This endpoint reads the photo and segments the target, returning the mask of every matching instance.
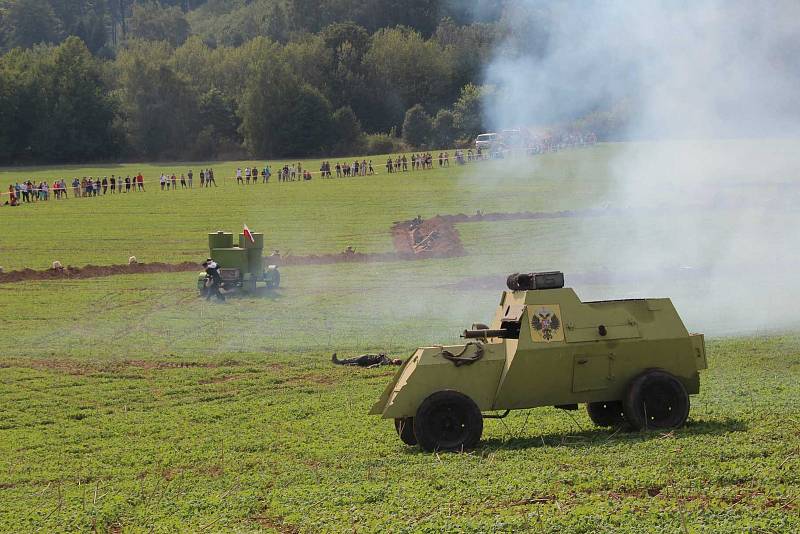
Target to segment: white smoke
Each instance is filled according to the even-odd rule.
[[[627,122],[621,137],[631,140],[654,140],[623,145],[600,174],[611,174],[611,188],[597,203],[628,211],[611,223],[588,220],[575,237],[574,256],[580,261],[606,267],[611,272],[652,274],[634,283],[623,275],[593,297],[672,296],[688,322],[718,332],[749,331],[800,325],[800,309],[790,299],[800,294],[795,268],[800,258],[800,234],[797,229],[800,194],[800,143],[786,139],[800,134],[800,3],[789,1],[751,2],[624,2],[620,1],[547,3],[531,0],[512,3],[512,36],[499,45],[485,81],[498,89],[486,101],[487,118],[494,129],[566,123],[590,112],[625,103]],[[606,246],[586,248],[581,245],[594,238]],[[686,271],[689,281],[676,280],[674,274]]]
[[[488,119],[498,125],[520,124],[533,125],[568,119],[625,98],[631,99],[633,108],[629,133],[634,137],[683,138],[797,134],[800,128],[796,91],[800,84],[800,3],[782,0],[758,2],[625,2],[621,1],[545,3],[531,0],[510,3],[507,18],[511,27],[511,37],[501,43],[487,72],[487,82],[502,88],[488,104]]]

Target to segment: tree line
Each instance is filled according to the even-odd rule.
[[[504,19],[503,0],[485,0],[472,3],[469,10],[446,0],[43,0],[0,0],[0,37],[5,51],[0,60],[0,163],[57,162],[119,159],[168,159],[252,156],[269,157],[394,151],[402,141],[412,147],[449,146],[458,140],[472,138],[483,130],[481,102],[489,88],[479,84],[496,41],[514,39],[515,26]],[[521,47],[544,46],[545,39],[531,40],[530,32],[546,34],[546,28],[527,28],[517,36]]]

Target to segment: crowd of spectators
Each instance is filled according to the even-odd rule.
[[[146,191],[144,177],[141,172],[134,175],[115,175],[99,177],[74,177],[70,182],[63,178],[57,178],[52,181],[27,179],[10,185],[4,194],[5,198],[2,204],[13,206],[43,201],[68,199],[70,195],[74,198],[84,198]],[[179,182],[182,189],[193,188],[194,172],[190,169],[187,174],[181,174],[179,179],[174,172],[169,175],[162,173],[159,180],[161,190],[176,190]],[[209,168],[200,171],[199,175],[201,187],[216,186],[213,170]]]
[[[2,204],[14,206],[42,201],[68,199],[71,191],[72,198],[93,197],[146,191],[144,177],[140,172],[135,175],[74,178],[69,182],[63,178],[57,178],[52,181],[27,179],[9,186]],[[372,160],[361,159],[348,162],[322,161],[319,171],[312,172],[300,162],[281,165],[276,172],[278,182],[309,181],[316,173],[322,178],[335,178],[376,175],[376,171]],[[385,172],[392,174],[400,172],[433,169],[436,163],[441,168],[450,167],[451,153],[446,151],[434,155],[430,152],[394,155],[386,159]],[[533,155],[569,148],[590,146],[598,141],[593,133],[583,134],[558,134],[536,139],[523,150],[528,154]],[[272,172],[267,164],[262,167],[255,163],[244,168],[236,168],[236,184],[245,185],[269,182]],[[451,160],[460,165],[480,160],[502,157],[513,150],[470,149],[455,149]],[[160,173],[159,188],[163,191],[194,188],[194,172],[190,168],[187,173]],[[198,176],[200,188],[217,186],[213,168],[200,169]]]
[[[115,175],[100,177],[87,177],[79,178],[75,177],[69,182],[63,178],[55,178],[52,183],[45,181],[25,180],[9,185],[4,204],[14,206],[24,203],[32,203],[42,201],[68,199],[71,191],[73,198],[93,197],[109,194],[120,194],[135,191],[145,191],[143,174],[139,173],[133,177],[129,175],[125,177]]]

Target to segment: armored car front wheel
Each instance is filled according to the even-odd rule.
[[[658,430],[678,428],[683,426],[687,420],[690,406],[689,396],[683,384],[674,375],[662,370],[649,370],[634,378],[629,385],[627,393],[623,403],[623,408],[626,420],[636,430]]]
[[[479,408],[471,398],[459,392],[451,390],[444,390],[432,394],[421,403],[413,420],[414,433],[420,447],[427,452],[440,451],[457,451],[474,449],[481,437],[483,426],[483,418]]]
[[[403,418],[396,418],[394,421],[395,428],[401,440],[404,443],[411,446],[417,445],[417,439],[414,433],[413,423],[414,419],[413,417],[405,417]]]
[[[619,425],[625,421],[625,418],[622,403],[621,401],[607,401],[605,402],[591,402],[587,404],[587,411],[590,418],[595,425],[602,427],[607,427]]]

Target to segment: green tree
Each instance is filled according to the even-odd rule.
[[[17,161],[68,162],[113,157],[119,151],[115,126],[116,104],[102,75],[100,62],[92,56],[81,40],[76,37],[71,37],[57,47],[38,46],[30,50],[18,49],[2,58],[0,65],[0,92],[2,124],[0,135],[6,142],[3,157]]]
[[[308,36],[300,40],[289,43],[283,48],[283,56],[287,64],[294,74],[303,81],[318,89],[324,94],[329,95],[330,74],[332,67],[332,51],[326,47],[321,37],[317,36]]]
[[[469,83],[478,83],[482,76],[484,67],[491,59],[498,36],[497,24],[478,23],[464,26],[457,26],[452,19],[447,18],[442,20],[436,30],[434,38],[444,50],[452,69],[449,91],[454,99],[460,88]]]
[[[6,3],[6,11],[3,22],[6,30],[6,44],[7,48],[20,47],[29,48],[36,44],[45,43],[57,43],[61,41],[63,35],[61,22],[57,17],[50,3],[46,0],[13,0]]]
[[[261,59],[255,71],[255,81],[246,88],[239,110],[246,145],[256,155],[263,157],[290,156],[302,156],[320,152],[330,133],[331,107],[329,101],[316,89],[298,79],[282,60],[268,61]]]
[[[5,67],[5,61],[0,66],[0,162],[11,163],[19,153],[19,142],[25,139],[24,133],[19,130],[20,99],[19,88],[12,73]]]
[[[459,136],[463,138],[472,138],[484,132],[484,109],[483,104],[485,97],[490,93],[491,89],[485,86],[477,86],[473,84],[468,84],[462,88],[461,93],[453,108],[455,124]]]
[[[191,147],[197,134],[198,116],[197,98],[189,82],[177,73],[170,64],[171,50],[166,42],[131,41],[119,55],[115,64],[125,128],[129,145],[134,155],[152,158],[178,157]]]
[[[450,67],[442,50],[436,42],[423,40],[419,33],[406,29],[396,28],[387,30],[381,30],[373,36],[370,49],[364,57],[364,66],[368,75],[368,82],[374,107],[369,115],[359,113],[360,117],[370,119],[369,127],[373,130],[386,130],[401,123],[405,110],[419,102],[424,102],[431,107],[439,107],[447,102]]]
[[[109,89],[104,82],[99,64],[79,38],[72,36],[53,50],[51,67],[47,70],[41,85],[51,94],[47,101],[47,120],[38,123],[31,138],[40,148],[40,152],[48,161],[76,161],[104,158],[115,155],[118,149],[116,132],[112,129],[116,112],[116,102],[109,95]]]
[[[174,47],[179,46],[189,37],[190,27],[181,9],[177,6],[169,7],[163,7],[157,2],[152,0],[148,2],[134,5],[129,23],[129,33],[131,37],[147,40],[168,42]]]
[[[424,147],[430,142],[433,131],[432,119],[421,104],[416,104],[406,112],[402,130],[402,136],[404,141],[412,147]]]
[[[438,111],[433,120],[433,142],[440,147],[452,147],[457,135],[457,130],[455,124],[455,117],[452,111],[442,109]]]
[[[218,142],[225,140],[239,142],[239,136],[238,131],[240,123],[235,111],[235,102],[216,88],[212,88],[205,93],[201,95],[198,101],[199,113],[200,121],[203,127],[212,127],[214,135],[213,141]]]
[[[369,34],[366,29],[359,25],[349,21],[331,24],[325,27],[320,33],[326,47],[331,50],[336,51],[343,45],[347,43],[353,51],[352,57],[355,61],[347,66],[354,69],[358,64],[368,48],[369,42]]]
[[[360,122],[354,112],[350,107],[342,107],[335,111],[332,116],[332,128],[331,132],[332,144],[332,151],[336,154],[350,154],[357,153],[363,148],[363,134]]]

